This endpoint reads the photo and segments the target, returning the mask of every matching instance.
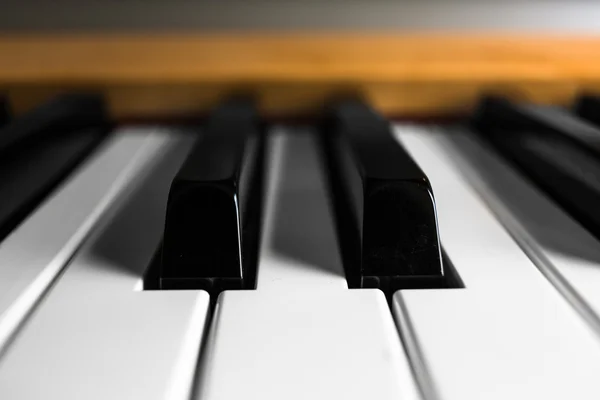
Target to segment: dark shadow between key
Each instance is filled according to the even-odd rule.
[[[283,146],[279,175],[277,189],[271,247],[272,251],[284,257],[299,261],[308,267],[344,276],[331,206],[327,197],[326,176],[319,158],[316,135],[307,131],[298,131],[289,135]]]
[[[160,243],[170,182],[184,158],[191,142],[181,144],[151,168],[142,172],[137,178],[134,187],[130,187],[128,192],[122,196],[122,203],[113,211],[109,222],[105,227],[101,227],[102,231],[92,250],[93,257],[103,261],[102,265],[119,273],[125,273],[134,275],[142,279]]]

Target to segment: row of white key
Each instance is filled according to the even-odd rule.
[[[157,132],[151,129],[115,133],[122,136],[109,145],[108,152],[131,148],[129,142],[138,143],[138,154],[134,153],[139,170],[128,178],[127,184],[140,186],[122,202],[112,204],[111,216],[106,216],[83,246],[73,257],[68,266],[52,289],[43,299],[13,341],[0,362],[0,399],[164,399],[183,400],[189,397],[209,303],[206,292],[143,292],[135,290],[160,241],[169,184],[192,144],[192,137],[167,131]],[[78,205],[78,195],[69,198],[71,207]],[[118,196],[123,196],[124,187],[118,187]],[[92,179],[87,183],[92,186],[96,182]],[[108,161],[119,161],[111,157]]]
[[[557,398],[598,398],[594,379],[600,363],[597,332],[572,307],[594,306],[595,297],[582,286],[585,280],[590,288],[600,277],[586,269],[584,281],[552,259],[553,276],[568,280],[569,288],[556,290],[528,257],[510,235],[519,233],[495,214],[502,205],[491,190],[476,185],[488,177],[477,175],[442,133],[411,126],[397,126],[396,134],[431,180],[437,202],[442,244],[467,288],[461,289],[398,291],[393,305],[398,330],[382,293],[376,290],[348,290],[342,270],[322,169],[316,157],[314,138],[299,132],[285,138],[281,129],[268,140],[272,155],[257,290],[222,293],[208,331],[204,333],[209,297],[202,291],[139,292],[135,290],[160,241],[168,184],[184,157],[192,139],[177,135],[148,134],[137,170],[149,173],[127,202],[108,201],[93,232],[46,295],[42,295],[53,279],[29,297],[34,299],[20,318],[25,321],[0,361],[0,398],[172,399],[291,398],[395,398],[406,399]],[[57,275],[75,248],[70,248],[53,274]],[[208,336],[197,367],[202,335]],[[565,299],[570,293],[581,297],[570,305]],[[125,187],[118,187],[116,198],[125,196]],[[35,213],[25,224],[34,224]],[[596,242],[588,237],[588,248]]]
[[[151,164],[165,142],[164,134],[146,131],[124,130],[118,132],[105,143],[81,166],[38,208],[0,244],[0,350],[4,347],[16,329],[27,317],[30,311],[59,274],[72,255],[101,218],[107,218],[117,203],[126,197]]]
[[[600,392],[596,384],[596,372],[600,367],[600,349],[598,338],[561,295],[549,283],[500,223],[487,205],[467,181],[456,160],[459,155],[451,152],[444,136],[449,133],[407,126],[398,126],[395,133],[431,180],[437,205],[441,242],[466,286],[463,290],[435,290],[401,291],[395,295],[395,312],[412,360],[424,370],[421,386],[427,388],[428,399],[442,398],[451,400],[528,398],[560,399],[567,398],[590,399],[597,398]]]
[[[455,128],[451,135],[444,135],[444,140],[455,155],[454,159],[460,161],[463,165],[462,171],[468,174],[480,194],[492,208],[497,216],[541,271],[592,326],[600,334],[600,292],[598,288],[600,281],[600,242],[529,182],[523,179],[520,174],[498,156],[489,150],[471,133]]]

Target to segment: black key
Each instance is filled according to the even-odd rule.
[[[567,119],[564,114],[559,111],[550,118],[542,118],[504,100],[495,98],[490,98],[482,101],[471,124],[476,131],[528,178],[545,192],[592,233],[600,239],[600,210],[597,206],[600,201],[600,158],[594,145],[596,141],[594,130],[569,115]]]
[[[567,110],[562,108],[531,104],[514,104],[504,99],[498,98],[487,98],[482,101],[480,110],[485,110],[487,118],[493,118],[497,123],[511,128],[530,129],[538,131],[543,131],[550,135],[555,135],[560,138],[574,142],[593,152],[600,154],[600,129],[572,114]]]
[[[45,137],[53,137],[57,135],[68,134],[83,128],[100,124],[106,125],[107,120],[105,107],[101,98],[90,94],[68,94],[59,96],[27,113],[24,117],[15,119],[3,129],[0,135],[0,154],[22,147],[27,147],[31,143],[41,140]]]
[[[10,109],[8,100],[5,98],[0,98],[0,127],[1,127],[6,124],[9,120],[10,116]]]
[[[600,97],[591,95],[581,95],[577,100],[575,104],[574,109],[575,113],[581,118],[586,120],[600,127]]]
[[[443,279],[444,272],[442,264],[434,197],[428,178],[409,155],[393,137],[389,123],[360,101],[347,101],[336,104],[326,117],[322,134],[324,141],[325,157],[330,178],[344,266],[349,287],[377,287],[389,293],[401,288],[436,287],[444,286]]]
[[[60,183],[92,150],[106,135],[108,124],[102,101],[98,98],[85,95],[59,97],[24,115],[15,119],[0,130],[0,213],[0,238],[4,237]]]
[[[214,294],[226,289],[250,289],[255,287],[261,205],[263,161],[263,140],[258,116],[251,103],[244,101],[231,101],[219,108],[210,118],[200,140],[190,154],[173,181],[169,193],[162,252],[162,263],[159,274],[161,289],[195,288],[204,289]]]

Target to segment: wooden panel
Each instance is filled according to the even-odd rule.
[[[577,91],[600,88],[600,38],[517,35],[439,34],[262,34],[95,35],[0,36],[0,88],[8,92],[16,111],[21,112],[55,92],[73,89],[102,90],[105,94],[116,117],[180,115],[205,110],[221,98],[234,92],[247,92],[256,94],[263,111],[271,115],[283,115],[313,113],[330,97],[344,93],[361,93],[383,112],[394,115],[445,115],[468,111],[481,93],[503,93],[515,98],[547,103],[567,103]]]

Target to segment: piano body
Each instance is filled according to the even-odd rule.
[[[597,207],[600,191],[600,39],[593,36],[595,8],[557,7],[555,14],[587,15],[582,32],[541,33],[545,25],[527,5],[536,32],[434,31],[425,23],[420,31],[190,31],[183,33],[118,29],[113,32],[79,32],[74,12],[55,24],[38,13],[30,24],[46,24],[49,32],[30,32],[31,27],[12,19],[22,7],[15,3],[0,20],[8,28],[0,43],[0,399],[201,399],[378,399],[435,400],[600,398],[596,375],[600,369],[600,218]],[[506,7],[492,6],[489,25],[506,13]],[[62,22],[75,31],[56,32]],[[448,28],[461,22],[451,15]],[[92,22],[93,10],[82,16]],[[119,2],[106,7],[131,7]]]

